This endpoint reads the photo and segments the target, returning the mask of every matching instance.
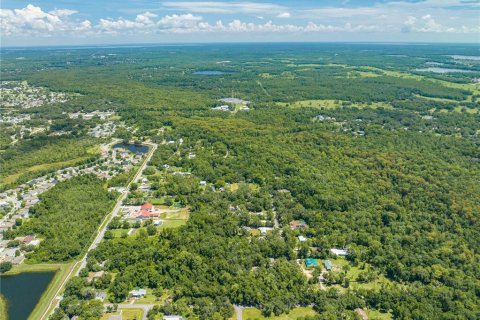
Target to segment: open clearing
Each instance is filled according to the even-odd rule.
[[[143,309],[135,309],[131,308],[133,309],[123,309],[117,312],[113,313],[108,313],[104,314],[101,320],[108,320],[111,315],[122,315],[123,320],[139,320],[143,318]]]
[[[344,107],[351,108],[355,107],[360,109],[367,108],[371,108],[375,109],[380,108],[391,109],[393,108],[390,104],[382,102],[362,103],[354,103],[340,100],[326,99],[319,99],[317,100],[306,100],[298,101],[291,103],[277,103],[277,105],[282,106],[286,106],[294,108],[317,108],[334,109]]]
[[[292,320],[307,316],[312,316],[317,313],[310,307],[298,307],[291,310],[289,314],[283,314],[279,316],[268,317],[264,317],[259,309],[253,308],[247,308],[243,309],[243,320],[262,320],[266,319],[273,320]]]
[[[74,166],[74,165],[90,158],[89,156],[84,156],[86,157],[82,157],[70,160],[58,162],[41,164],[42,165],[36,165],[28,168],[22,169],[22,172],[17,173],[7,176],[1,180],[2,184],[8,184],[13,183],[22,175],[26,173],[31,173],[47,171],[53,171],[61,169],[67,167]]]

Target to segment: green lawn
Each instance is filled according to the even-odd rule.
[[[148,197],[147,202],[149,202],[156,206],[159,205],[164,205],[165,203],[165,197],[161,197],[163,198],[149,198]]]
[[[390,104],[382,102],[362,103],[350,103],[345,101],[329,99],[320,99],[316,100],[303,100],[294,102],[289,104],[285,103],[276,103],[280,106],[288,106],[294,108],[309,108],[307,107],[316,108],[320,108],[322,107],[328,109],[334,109],[339,108],[345,105],[345,107],[354,107],[362,109],[365,108],[372,108],[376,109],[381,107],[387,109],[392,109],[392,106]]]
[[[141,320],[143,317],[143,309],[137,309],[131,308],[133,309],[123,309],[118,311],[114,313],[108,313],[104,314],[101,320],[108,320],[111,315],[122,315],[124,320]]]
[[[366,312],[369,318],[369,320],[391,320],[392,318],[391,314],[389,313],[383,313],[377,310],[366,310]]]
[[[336,266],[339,270],[333,272],[341,272],[343,267],[349,265],[350,267],[347,272],[346,276],[350,281],[350,288],[359,288],[373,290],[379,290],[382,286],[382,285],[386,284],[390,282],[390,280],[381,275],[375,280],[370,282],[363,283],[355,282],[358,276],[362,271],[368,270],[369,266],[368,264],[365,265],[365,269],[363,270],[356,266],[351,265],[349,261],[344,258],[339,257],[335,259],[330,259],[334,266],[334,269]],[[346,289],[339,285],[332,285],[342,291]],[[319,264],[323,265],[323,260],[319,260]]]
[[[7,319],[7,303],[6,301],[0,293],[0,319]]]
[[[186,224],[188,220],[184,219],[172,219],[170,220],[163,220],[162,226],[161,224],[159,227],[159,229],[168,228],[175,228]]]
[[[266,319],[277,320],[294,320],[300,317],[311,316],[315,315],[317,313],[310,307],[299,307],[293,309],[287,314],[283,314],[279,316],[268,317],[264,317],[259,309],[253,308],[247,308],[243,309],[243,320],[262,320]]]
[[[163,293],[161,297],[157,298],[153,293],[153,289],[146,289],[147,293],[146,296],[143,298],[133,300],[134,305],[135,304],[159,304],[164,303],[166,299],[170,296],[170,292],[168,290],[164,289],[162,293]]]

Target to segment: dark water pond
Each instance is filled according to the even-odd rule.
[[[148,152],[149,148],[148,147],[143,145],[131,144],[118,143],[113,146],[113,148],[119,149],[118,148],[128,149],[130,151],[134,153],[144,154]]]
[[[231,72],[218,71],[212,70],[201,70],[193,73],[193,74],[198,75],[220,75],[231,74]]]
[[[37,304],[42,294],[46,289],[55,274],[54,272],[27,272],[14,275],[0,277],[0,292],[7,301],[7,308],[8,320],[26,320]]]

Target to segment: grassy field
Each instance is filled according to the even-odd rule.
[[[252,183],[245,183],[241,182],[243,183],[233,183],[227,186],[226,188],[228,188],[233,192],[237,191],[241,185],[247,185],[251,191],[258,191],[260,190],[260,186],[256,184]]]
[[[384,285],[391,281],[381,275],[376,279],[370,282],[362,283],[357,282],[356,280],[358,276],[362,271],[367,270],[369,266],[367,264],[365,269],[363,270],[356,266],[351,265],[346,259],[342,258],[335,259],[330,259],[334,266],[334,272],[341,272],[343,267],[348,265],[350,267],[346,274],[346,278],[350,280],[350,288],[353,289],[359,288],[373,290],[378,290]],[[340,285],[334,285],[332,286],[342,291],[347,290]],[[319,260],[319,265],[323,266],[323,260]]]
[[[315,315],[317,313],[310,307],[299,307],[291,310],[289,314],[283,314],[279,316],[268,317],[264,317],[259,309],[253,308],[247,308],[243,309],[243,320],[262,320],[266,319],[275,320],[294,320],[300,317],[311,316]]]
[[[13,275],[25,272],[56,272],[54,277],[42,295],[37,305],[28,318],[32,320],[36,319],[40,319],[41,316],[48,307],[49,303],[53,297],[58,287],[64,280],[73,264],[72,263],[66,264],[24,264],[26,263],[16,266],[6,273],[4,275]]]
[[[187,220],[175,219],[171,219],[173,220],[164,220],[162,224],[158,227],[159,229],[168,228],[174,228],[179,227],[186,224],[187,222]]]
[[[381,313],[380,311],[376,310],[366,310],[366,312],[369,318],[369,320],[391,320],[392,318],[391,314],[389,313]]]
[[[133,304],[161,304],[165,302],[169,297],[170,296],[170,292],[168,290],[164,289],[162,293],[162,296],[158,298],[153,294],[153,290],[148,288],[146,289],[147,293],[146,296],[142,298],[133,300]]]
[[[64,168],[72,166],[85,160],[90,158],[90,156],[82,157],[70,160],[58,162],[41,164],[42,165],[36,165],[28,168],[22,169],[22,171],[5,177],[1,181],[2,184],[8,184],[13,183],[22,175],[26,173],[31,173],[47,171],[52,172]]]
[[[323,99],[317,100],[303,100],[294,102],[289,104],[285,103],[276,103],[280,106],[286,106],[294,108],[309,108],[307,107],[316,108],[335,109],[343,106],[348,107],[355,107],[360,109],[367,108],[372,108],[376,109],[381,107],[387,109],[392,109],[392,106],[390,104],[382,102],[374,102],[369,104],[367,103],[351,103],[344,101],[339,100]]]
[[[0,319],[7,319],[7,303],[6,301],[0,293]]]
[[[123,309],[117,312],[113,313],[108,313],[104,314],[101,320],[108,320],[111,315],[122,315],[124,320],[141,320],[143,317],[143,309],[137,309],[131,308],[133,309]]]

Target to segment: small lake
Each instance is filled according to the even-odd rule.
[[[113,148],[117,149],[121,148],[123,149],[127,149],[131,152],[141,154],[145,154],[148,152],[149,148],[147,146],[136,144],[132,144],[118,143],[114,145]]]
[[[415,71],[422,72],[429,72],[442,74],[451,73],[470,73],[475,71],[462,69],[447,68],[433,67],[428,67],[430,68],[416,69],[415,70]]]
[[[15,275],[0,277],[0,291],[1,293],[7,301],[7,308],[8,320],[26,320],[35,307],[44,291],[45,291],[48,285],[53,278],[55,274],[54,272],[26,272]]]
[[[195,75],[206,75],[213,76],[220,75],[231,74],[231,72],[218,71],[212,70],[201,70],[193,73]]]
[[[456,55],[449,56],[456,60],[467,60],[476,61],[480,61],[480,56],[472,56]]]

